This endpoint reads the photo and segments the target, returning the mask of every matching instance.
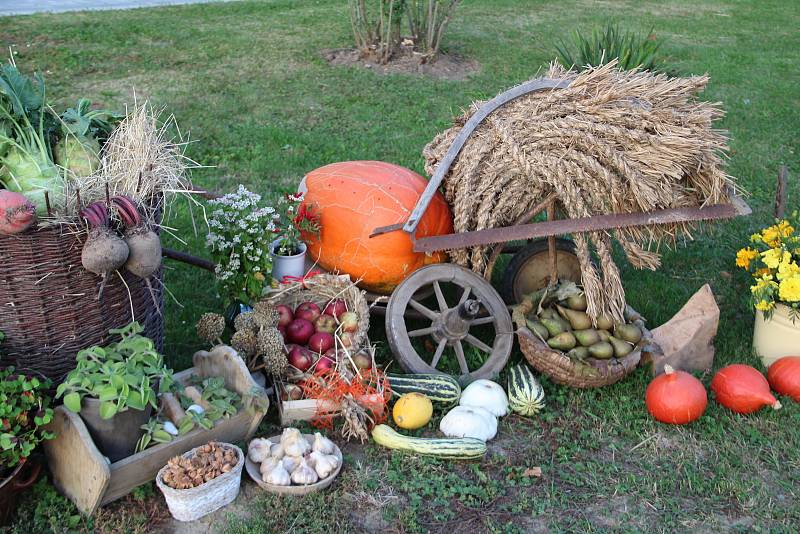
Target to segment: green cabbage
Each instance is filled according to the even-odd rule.
[[[100,151],[100,147],[99,143],[91,134],[84,136],[70,134],[61,139],[55,146],[53,152],[55,163],[66,169],[72,174],[79,177],[88,176],[92,174],[99,168],[100,160],[98,155]]]

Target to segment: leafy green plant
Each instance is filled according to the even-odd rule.
[[[53,433],[42,428],[52,420],[53,412],[48,406],[49,400],[44,391],[49,385],[49,381],[42,381],[35,377],[17,373],[13,366],[0,370],[0,473],[14,468],[27,458],[40,442],[54,437]],[[0,332],[0,341],[3,336]]]
[[[99,413],[102,419],[110,419],[116,414],[129,408],[143,410],[149,404],[157,409],[157,392],[169,391],[174,381],[171,370],[165,367],[163,357],[156,351],[152,340],[141,335],[143,328],[138,322],[134,322],[121,329],[111,329],[110,333],[122,337],[119,341],[105,347],[93,346],[79,352],[77,356],[77,366],[57,388],[57,397],[63,397],[65,406],[73,412],[80,412],[83,397],[99,399],[100,403]]]
[[[653,71],[663,70],[663,66],[657,61],[657,53],[663,42],[655,37],[652,30],[643,35],[628,31],[621,30],[617,24],[609,24],[603,29],[594,29],[590,35],[585,35],[575,30],[571,46],[562,40],[556,47],[559,62],[566,68],[574,67],[582,71],[588,66],[600,66],[617,58],[619,68],[623,70],[631,70],[637,68]]]

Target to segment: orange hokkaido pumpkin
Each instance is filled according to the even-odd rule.
[[[648,410],[654,418],[661,422],[671,424],[685,424],[697,420],[705,411],[707,404],[707,392],[701,381],[685,371],[675,370],[670,365],[665,365],[664,373],[658,376],[651,381],[646,390],[645,401]]]
[[[790,397],[800,403],[800,356],[787,356],[779,359],[770,365],[767,374],[768,380],[771,386],[777,393]]]
[[[401,230],[369,238],[374,228],[406,221],[427,184],[427,180],[413,171],[393,164],[376,161],[350,161],[330,164],[310,172],[305,177],[305,201],[321,218],[322,229],[318,238],[311,237],[307,241],[309,255],[322,267],[329,271],[349,274],[354,280],[361,279],[359,286],[377,293],[388,294],[404,279],[414,271],[428,264],[442,262],[447,258],[444,252],[429,254],[413,252],[409,235]],[[453,233],[453,224],[451,212],[443,196],[437,192],[428,207],[417,228],[416,238]]]
[[[769,385],[765,377],[757,370],[750,366],[742,364],[733,364],[720,369],[713,378],[710,385],[716,396],[716,400],[728,409],[741,414],[747,414],[755,412],[764,406],[769,405],[776,409],[782,408],[780,402],[771,394]]]

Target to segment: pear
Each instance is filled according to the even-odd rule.
[[[639,342],[642,337],[642,333],[640,329],[635,325],[631,324],[625,324],[623,325],[617,325],[614,331],[615,337],[619,338],[628,342],[635,344]]]
[[[596,328],[602,330],[606,330],[611,331],[614,325],[613,321],[606,315],[601,315],[596,318]]]
[[[590,317],[585,313],[581,311],[577,311],[562,307],[557,305],[556,307],[560,315],[569,322],[573,330],[582,330],[592,328],[592,323]]]
[[[549,330],[539,321],[535,320],[528,319],[526,322],[528,328],[537,335],[544,340],[547,340],[550,336]]]
[[[609,343],[613,346],[614,352],[615,357],[622,358],[628,355],[633,349],[633,345],[625,341],[619,339],[613,336],[609,336]]]
[[[610,334],[607,330],[597,330],[597,332],[599,336],[601,341],[608,341]]]
[[[547,342],[550,347],[558,350],[567,351],[575,347],[576,343],[576,339],[571,332],[563,332],[547,340]]]
[[[589,347],[588,351],[591,356],[598,359],[610,359],[614,354],[614,348],[610,343],[605,341],[601,341]]]
[[[567,356],[571,359],[573,359],[582,361],[589,356],[589,348],[582,346],[578,346],[568,351]]]
[[[567,330],[564,326],[562,322],[554,319],[542,318],[540,321],[541,324],[545,326],[551,336],[555,336]]]
[[[574,335],[579,344],[585,347],[588,347],[597,343],[601,341],[598,331],[591,329],[585,329],[583,330],[577,330],[573,332]]]
[[[541,313],[540,311],[539,317],[542,319],[553,319],[558,318],[558,314],[551,308],[544,308]]]
[[[565,301],[566,306],[571,309],[577,311],[586,311],[588,306],[587,301],[585,294],[581,293],[582,294],[573,295],[567,298]]]

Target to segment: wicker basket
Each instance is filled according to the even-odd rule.
[[[328,301],[335,298],[342,298],[347,304],[348,310],[355,312],[359,318],[358,329],[353,335],[352,349],[358,349],[366,342],[369,328],[369,306],[365,297],[365,292],[357,287],[347,275],[318,274],[300,281],[282,284],[267,296],[267,300],[273,304],[285,304],[294,309],[303,302],[312,302],[323,308]]]
[[[125,326],[134,319],[144,326],[146,336],[152,339],[160,351],[163,345],[163,294],[160,271],[150,279],[157,307],[145,282],[127,272],[121,273],[125,283],[116,275],[108,277],[101,299],[97,299],[101,278],[83,269],[81,262],[81,249],[88,233],[70,227],[55,225],[40,228],[12,236],[0,236],[0,328],[7,336],[0,345],[1,365],[14,365],[20,370],[38,372],[53,380],[55,385],[61,382],[66,374],[75,367],[75,357],[78,351],[88,346],[108,343],[109,329]]]
[[[243,451],[234,445],[226,443],[219,443],[224,448],[236,450],[238,462],[232,470],[196,487],[187,489],[175,489],[168,486],[163,482],[163,475],[167,466],[161,468],[156,477],[156,484],[163,493],[170,512],[174,518],[180,521],[192,521],[200,518],[221,508],[234,501],[238,495],[240,487],[242,470],[245,464]],[[193,449],[182,455],[185,459],[193,457],[202,446]]]
[[[564,385],[581,388],[589,388],[600,387],[612,384],[622,379],[636,368],[640,360],[642,351],[651,337],[650,332],[645,327],[640,315],[628,306],[628,314],[631,319],[643,332],[643,336],[632,352],[622,359],[613,358],[608,360],[588,358],[585,363],[576,362],[567,357],[563,352],[552,349],[526,326],[526,315],[532,311],[534,304],[529,300],[525,300],[515,308],[512,315],[517,327],[517,334],[521,349],[527,361],[540,372],[546,375],[555,382]]]

